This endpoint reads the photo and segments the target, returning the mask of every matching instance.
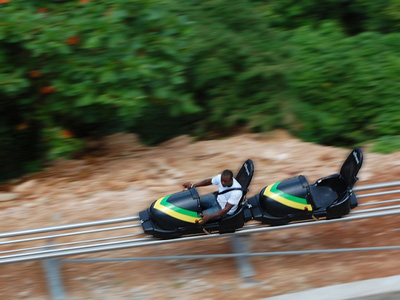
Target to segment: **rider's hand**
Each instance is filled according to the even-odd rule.
[[[191,182],[187,182],[183,184],[183,187],[187,189],[191,188],[192,187],[192,183]]]
[[[200,221],[201,224],[204,224],[208,222],[210,218],[208,218],[210,217],[206,215],[202,215],[202,219]]]

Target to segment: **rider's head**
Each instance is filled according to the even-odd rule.
[[[233,183],[233,174],[231,170],[224,170],[221,174],[221,184],[225,187],[231,187]]]

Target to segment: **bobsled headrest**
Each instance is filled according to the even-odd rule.
[[[243,193],[246,194],[254,173],[254,165],[252,161],[253,160],[248,159],[243,165],[237,174],[235,178],[241,185],[243,190]]]
[[[356,147],[349,155],[343,164],[343,165],[340,171],[340,174],[346,183],[349,188],[352,188],[356,182],[358,180],[357,175],[362,165],[363,159],[363,155],[362,150],[358,147]]]

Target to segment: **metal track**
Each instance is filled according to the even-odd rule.
[[[0,238],[10,237],[15,236],[35,234],[49,232],[79,228],[96,226],[112,224],[131,221],[135,221],[139,220],[139,216],[135,216],[133,217],[129,217],[110,219],[88,222],[77,223],[57,226],[40,228],[18,231],[3,233],[0,234]]]
[[[146,236],[142,232],[138,216],[102,220],[55,226],[2,233],[0,233],[0,264],[33,260],[49,259],[73,255],[155,245],[188,241],[193,241],[237,235],[246,235],[270,231],[309,226],[388,216],[400,214],[400,205],[387,205],[399,201],[400,199],[378,200],[379,197],[400,193],[400,190],[388,190],[362,194],[363,191],[400,187],[400,180],[386,183],[366,185],[355,188],[358,198],[363,200],[360,207],[341,219],[329,220],[311,221],[280,226],[268,227],[261,224],[247,224],[242,228],[231,234],[194,235],[177,239],[161,240]],[[95,235],[107,232],[117,232],[117,234],[105,237]],[[128,225],[114,226],[108,226],[117,223],[128,223]],[[365,206],[375,206],[374,208],[364,209]],[[373,197],[372,203],[365,200]],[[47,244],[45,249],[42,244],[44,240]],[[36,236],[44,233],[52,233],[47,235]],[[13,239],[24,235],[25,238]],[[71,232],[55,233],[60,231],[69,231]],[[103,227],[89,230],[92,227]],[[84,240],[76,238],[86,237]],[[59,243],[54,243],[55,239]]]

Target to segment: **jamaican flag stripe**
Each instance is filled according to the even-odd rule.
[[[297,209],[301,210],[305,210],[312,211],[312,207],[311,205],[307,203],[306,199],[287,194],[282,191],[277,189],[277,186],[281,183],[279,182],[275,183],[275,184],[267,186],[267,187],[264,192],[264,195],[286,206]]]
[[[154,203],[154,208],[174,218],[190,223],[195,223],[201,219],[202,218],[198,217],[196,212],[188,210],[178,207],[167,201],[170,196],[171,195],[168,195],[157,200],[155,204]]]

